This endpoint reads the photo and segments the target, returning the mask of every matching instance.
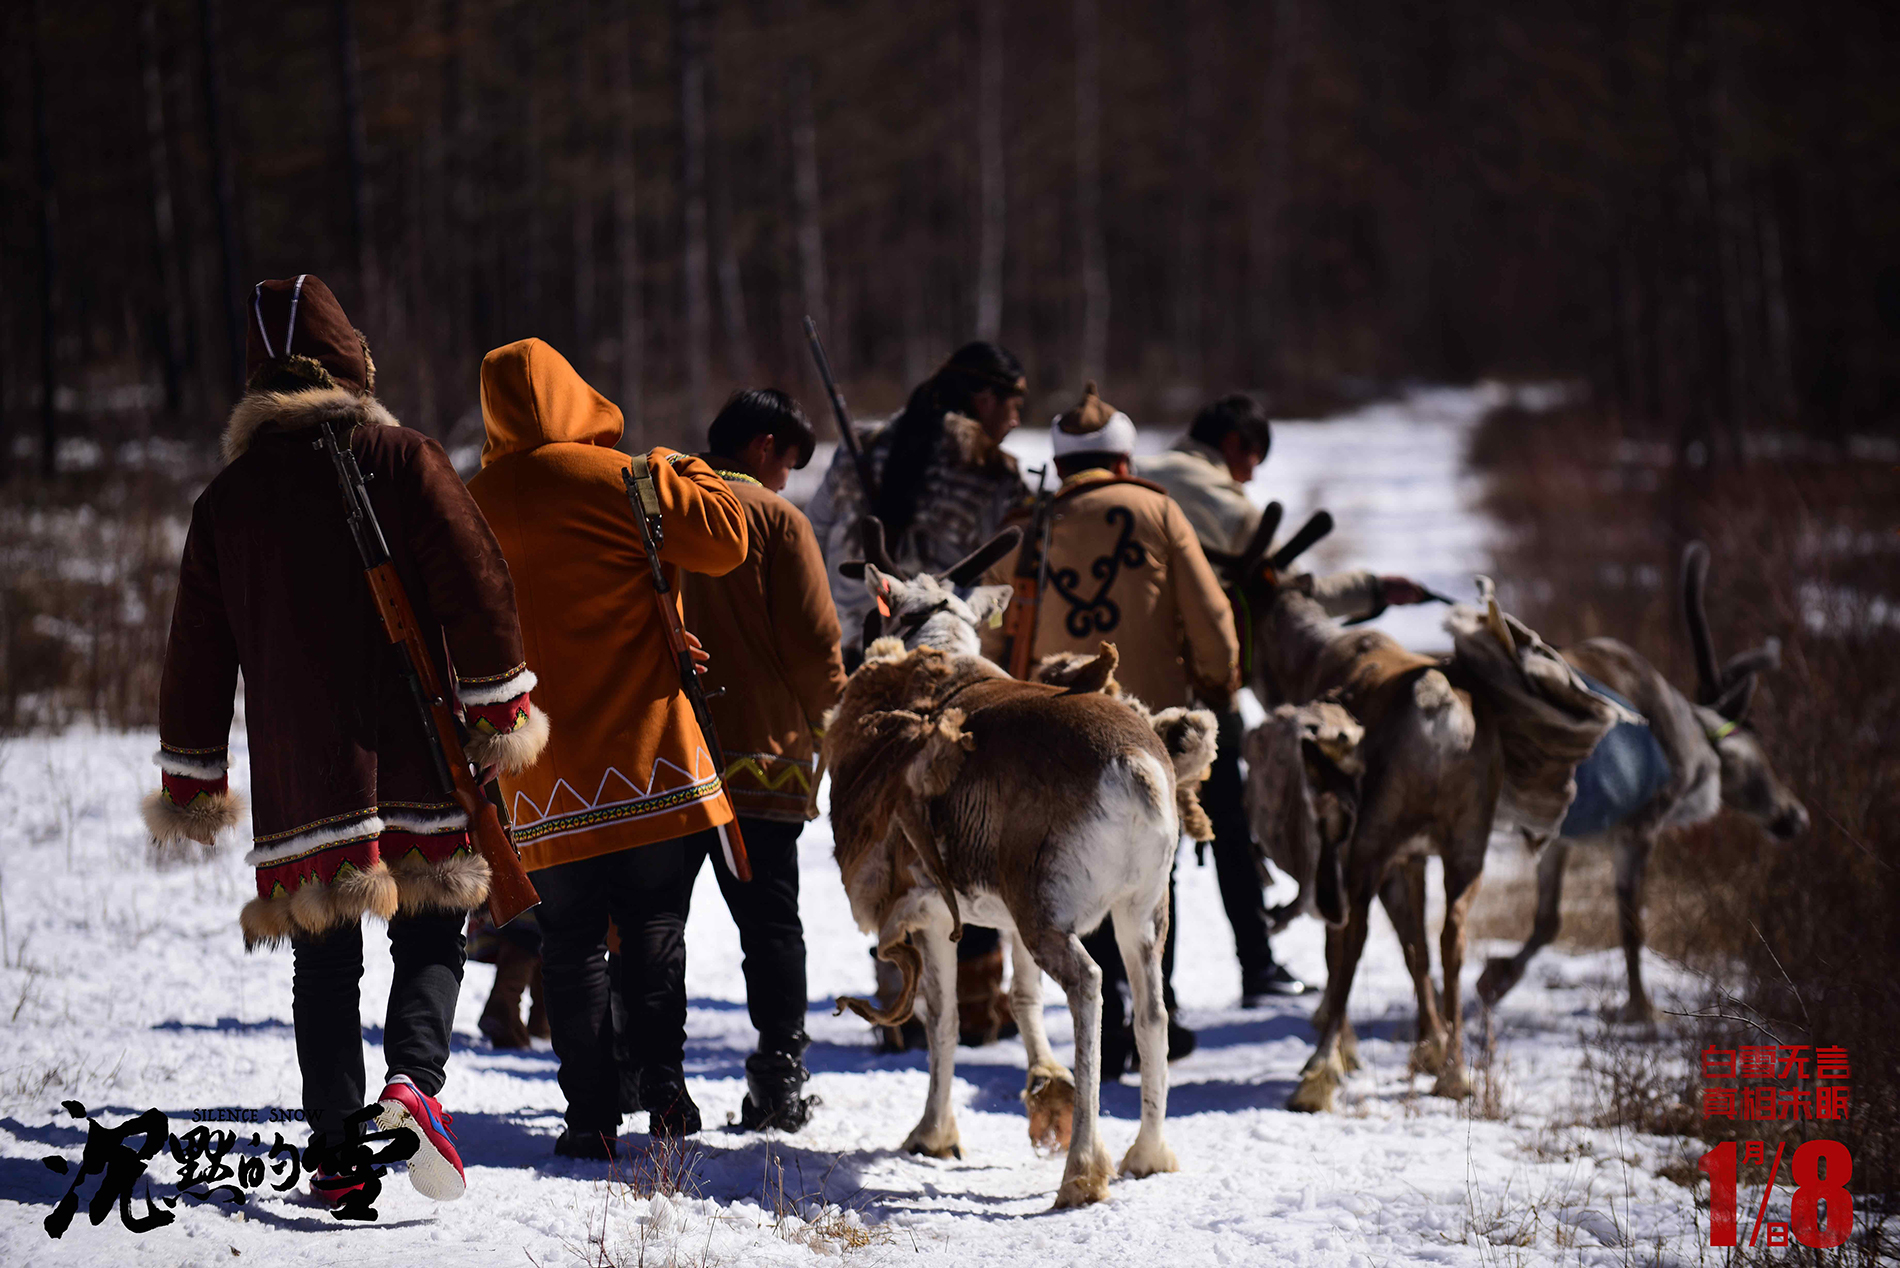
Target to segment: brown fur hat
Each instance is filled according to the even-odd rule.
[[[307,274],[294,278],[261,281],[254,287],[247,324],[246,380],[248,389],[297,390],[298,385],[321,388],[345,387],[364,394],[374,393],[374,364],[363,335],[353,327],[333,293],[321,279]]]

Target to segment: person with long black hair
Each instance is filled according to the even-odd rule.
[[[833,600],[843,629],[845,665],[853,669],[861,658],[864,626],[871,601],[864,585],[839,576],[838,563],[863,556],[859,526],[868,511],[884,522],[890,556],[904,570],[941,573],[991,537],[1028,496],[1015,459],[1001,449],[1001,442],[1019,423],[1027,385],[1020,359],[995,343],[976,341],[961,346],[936,373],[915,388],[903,410],[885,423],[860,434],[876,485],[875,498],[867,501],[854,461],[842,445],[806,511],[822,547]],[[1002,984],[1004,955],[996,930],[970,927],[958,947],[960,1031],[965,1044],[979,1045],[1015,1032]],[[880,1047],[891,1051],[922,1044],[921,1026],[912,1033],[880,1031]],[[880,990],[895,986],[880,979]]]
[[[875,500],[867,501],[849,452],[841,446],[806,511],[823,549],[833,599],[844,631],[848,658],[855,652],[870,600],[864,587],[836,574],[839,562],[862,557],[859,524],[868,511],[884,523],[891,558],[905,569],[940,572],[986,541],[1027,495],[1015,459],[1000,448],[1001,442],[1018,424],[1027,387],[1022,364],[1013,354],[993,343],[978,341],[961,346],[938,371],[914,389],[904,409],[886,423],[862,430],[860,436],[877,486]]]

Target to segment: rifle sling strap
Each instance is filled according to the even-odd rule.
[[[661,514],[661,506],[651,472],[648,457],[644,454],[636,454],[631,457],[631,466],[636,494],[639,500],[642,514],[651,519],[657,519]]]

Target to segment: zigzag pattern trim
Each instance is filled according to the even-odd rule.
[[[729,765],[724,775],[728,782],[740,774],[750,774],[764,790],[775,792],[782,790],[788,783],[796,782],[800,790],[808,792],[811,785],[808,765],[778,754],[739,754]],[[776,765],[778,772],[775,776],[767,772]]]
[[[692,773],[663,758],[656,758],[644,790],[611,765],[603,774],[593,798],[584,798],[563,778],[557,779],[544,805],[538,805],[524,792],[517,790],[512,808],[518,845],[586,830],[606,823],[646,817],[717,796],[720,788],[719,777],[705,748],[694,752]],[[659,782],[662,767],[681,777],[684,783],[663,789]],[[580,807],[571,811],[554,811],[564,792]],[[609,786],[615,780],[631,795],[609,800]]]
[[[517,826],[514,834],[517,845],[524,845],[585,831],[610,823],[644,818],[717,797],[722,786],[716,778],[652,798],[608,805],[546,819],[532,826]]]

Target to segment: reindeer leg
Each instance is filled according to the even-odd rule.
[[[1442,993],[1444,1019],[1447,1027],[1445,1057],[1431,1094],[1458,1099],[1468,1096],[1471,1090],[1464,1073],[1461,983],[1466,937],[1466,920],[1471,903],[1478,892],[1489,825],[1488,820],[1470,831],[1444,858],[1446,913],[1441,937]]]
[[[1436,1074],[1444,1061],[1445,1031],[1430,973],[1429,945],[1426,931],[1424,892],[1425,870],[1423,856],[1415,856],[1387,873],[1379,896],[1397,934],[1415,990],[1417,1021],[1415,1042],[1409,1058],[1408,1074]]]
[[[1166,1011],[1162,1001],[1162,950],[1168,918],[1165,894],[1157,906],[1144,913],[1139,903],[1125,903],[1114,912],[1114,929],[1133,997],[1134,1026],[1141,1063],[1141,1118],[1137,1137],[1121,1162],[1120,1172],[1139,1178],[1180,1169],[1174,1151],[1166,1144],[1163,1134],[1168,1088]]]
[[[1020,934],[1012,931],[1009,940],[1012,965],[1010,1003],[1027,1055],[1027,1077],[1023,1098],[1028,1116],[1030,1138],[1035,1149],[1049,1151],[1066,1150],[1070,1144],[1076,1084],[1071,1073],[1056,1060],[1045,1033],[1042,999],[1042,971],[1029,953]]]
[[[1356,1072],[1361,1066],[1356,1035],[1348,1015],[1340,1020],[1339,1054],[1342,1069],[1347,1073]],[[1339,930],[1329,927],[1325,933],[1325,955],[1329,982],[1340,973],[1341,949],[1344,940]],[[1316,1032],[1324,1033],[1330,1025],[1327,1003],[1331,995],[1321,992],[1321,1001],[1310,1020]]]
[[[958,1039],[958,1019],[955,995],[956,971],[955,950],[947,935],[948,914],[939,907],[934,913],[938,918],[913,933],[912,940],[922,955],[929,1058],[929,1084],[924,1115],[902,1145],[905,1151],[940,1158],[963,1157],[952,1102],[955,1056]]]
[[[1319,1014],[1325,1021],[1316,1050],[1302,1070],[1300,1083],[1288,1101],[1288,1108],[1300,1112],[1331,1112],[1334,1107],[1334,1094],[1345,1074],[1340,1047],[1351,983],[1366,940],[1371,895],[1367,886],[1354,885],[1350,896],[1347,924],[1338,932],[1338,958],[1329,964],[1329,976]],[[1329,930],[1329,947],[1335,932]]]
[[[1075,1027],[1075,1102],[1067,1163],[1054,1206],[1060,1209],[1106,1200],[1114,1167],[1099,1134],[1100,1035],[1102,975],[1099,967],[1075,934],[1048,928],[1036,937],[1032,950],[1045,971],[1063,987],[1069,1001]]]
[[[1625,1023],[1651,1024],[1654,1020],[1654,1010],[1642,981],[1641,958],[1645,937],[1643,905],[1645,893],[1647,866],[1654,839],[1643,834],[1620,842],[1616,858],[1615,877],[1620,930],[1628,971],[1629,998],[1619,1017]]]
[[[1476,986],[1478,997],[1488,1007],[1493,1006],[1520,981],[1532,958],[1560,933],[1562,889],[1570,845],[1564,838],[1554,838],[1546,844],[1538,860],[1537,877],[1538,889],[1537,908],[1530,936],[1514,956],[1489,958]]]

